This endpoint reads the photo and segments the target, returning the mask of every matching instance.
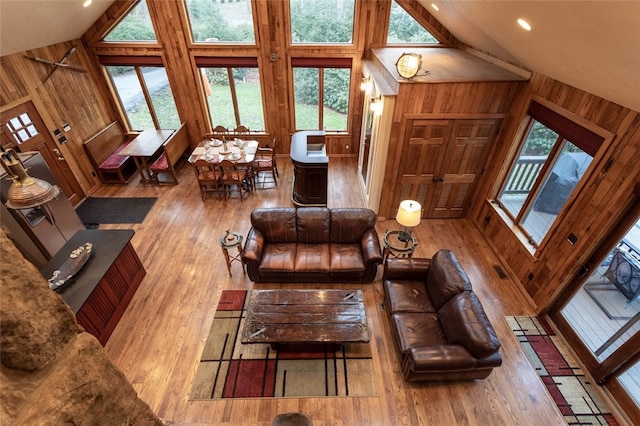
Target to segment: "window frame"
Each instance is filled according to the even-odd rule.
[[[509,165],[500,184],[497,188],[493,201],[512,223],[515,228],[514,232],[522,234],[535,253],[543,246],[560,222],[563,214],[569,204],[580,191],[591,172],[590,171],[596,162],[596,157],[600,147],[612,137],[610,133],[588,122],[580,117],[553,104],[541,98],[532,96],[515,138],[519,140]],[[592,157],[592,160],[569,197],[545,234],[541,241],[536,241],[531,234],[524,226],[524,221],[530,213],[537,198],[551,171],[562,153],[563,148],[567,142],[573,144]],[[519,212],[515,215],[505,208],[500,198],[520,157],[524,145],[526,142],[535,120],[554,132],[558,135],[548,155]]]
[[[119,109],[130,131],[141,129],[133,129],[130,120],[129,115],[125,109],[117,87],[110,72],[108,71],[107,67],[114,66],[124,66],[133,67],[139,82],[150,115],[156,130],[162,129],[149,91],[141,69],[145,67],[153,67],[164,68],[168,79],[169,74],[161,57],[157,56],[99,56],[99,62],[104,67],[104,71],[112,91],[115,96],[118,100]],[[168,81],[179,123],[181,120],[169,78]]]
[[[205,87],[201,72],[202,68],[213,68],[226,69],[231,95],[232,104],[234,108],[234,116],[236,123],[236,127],[240,125],[247,125],[246,123],[242,123],[240,119],[241,116],[238,102],[238,98],[235,86],[235,81],[233,77],[233,68],[254,68],[260,73],[259,62],[257,57],[246,56],[244,57],[217,57],[195,56],[194,61],[197,68],[203,91]],[[262,120],[265,128],[255,132],[260,133],[266,132],[267,126],[263,82],[260,77],[260,102],[262,113]],[[217,125],[212,122],[212,117],[207,98],[206,93],[203,92],[203,97],[208,116],[210,131]],[[254,132],[253,128],[250,132]]]
[[[354,76],[353,61],[351,57],[341,57],[328,55],[330,57],[306,57],[296,56],[290,58],[290,80],[292,89],[289,95],[291,108],[291,127],[294,132],[309,130],[325,130],[324,121],[325,96],[324,95],[324,69],[348,69],[350,74],[349,77],[349,84],[347,96],[349,103],[346,114],[347,118],[352,108],[351,99],[354,84],[353,82]],[[296,122],[295,85],[295,68],[311,68],[318,69],[318,101],[321,102],[318,106],[318,129],[299,129]],[[347,119],[345,130],[333,129],[326,129],[327,133],[346,134],[350,133],[350,120]]]

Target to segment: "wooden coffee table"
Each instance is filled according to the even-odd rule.
[[[247,310],[248,314],[242,336],[242,343],[269,343],[273,346],[279,343],[331,343],[366,342],[370,340],[362,290],[277,289],[277,290],[251,290]]]

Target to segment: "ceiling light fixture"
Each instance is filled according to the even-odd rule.
[[[85,0],[83,3],[83,7],[88,7],[92,4],[92,0]]]
[[[531,26],[528,22],[521,18],[520,17],[517,21],[520,26],[527,31],[531,31],[532,27]]]
[[[436,11],[439,11],[440,10],[438,6],[434,3],[431,3],[431,7]]]
[[[396,63],[396,68],[398,73],[401,77],[406,79],[410,79],[416,76],[420,69],[422,56],[420,54],[414,53],[403,53],[399,58]]]

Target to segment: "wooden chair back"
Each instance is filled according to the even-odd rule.
[[[243,125],[239,125],[234,129],[234,133],[236,134],[243,135],[249,134],[250,132],[249,128]]]
[[[222,183],[225,193],[225,199],[230,196],[231,192],[238,191],[242,202],[244,196],[248,191],[249,186],[246,181],[247,177],[247,171],[230,160],[226,159],[220,162],[219,165],[222,175]]]
[[[260,180],[260,174],[265,172],[270,173],[272,181],[277,187],[277,177],[279,177],[279,173],[277,167],[275,150],[276,148],[277,139],[273,138],[273,143],[271,147],[258,148],[253,163],[254,180],[257,189],[257,184]],[[261,188],[264,188],[266,183],[270,183],[263,179]]]
[[[190,146],[186,123],[183,123],[180,128],[169,137],[162,147],[163,153],[159,159],[155,161],[150,168],[154,173],[154,180],[159,184],[165,183],[178,184],[178,181],[175,166]],[[158,177],[158,173],[165,173],[170,175],[172,179],[171,181],[160,181]]]
[[[217,163],[211,163],[203,159],[198,159],[192,164],[195,172],[196,178],[200,188],[201,196],[204,202],[207,193],[218,193],[219,197],[223,194],[222,189],[222,182],[221,180],[222,174]]]

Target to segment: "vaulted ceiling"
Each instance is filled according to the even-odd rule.
[[[419,0],[454,36],[464,43],[499,58],[507,60],[640,112],[640,0],[556,0],[552,1],[536,0]],[[82,0],[0,0],[0,56],[79,38],[108,7],[113,0],[94,0],[89,8],[82,8]],[[523,31],[516,23],[517,18],[525,18],[533,26],[530,32]],[[439,6],[439,12],[432,9],[432,2]]]

